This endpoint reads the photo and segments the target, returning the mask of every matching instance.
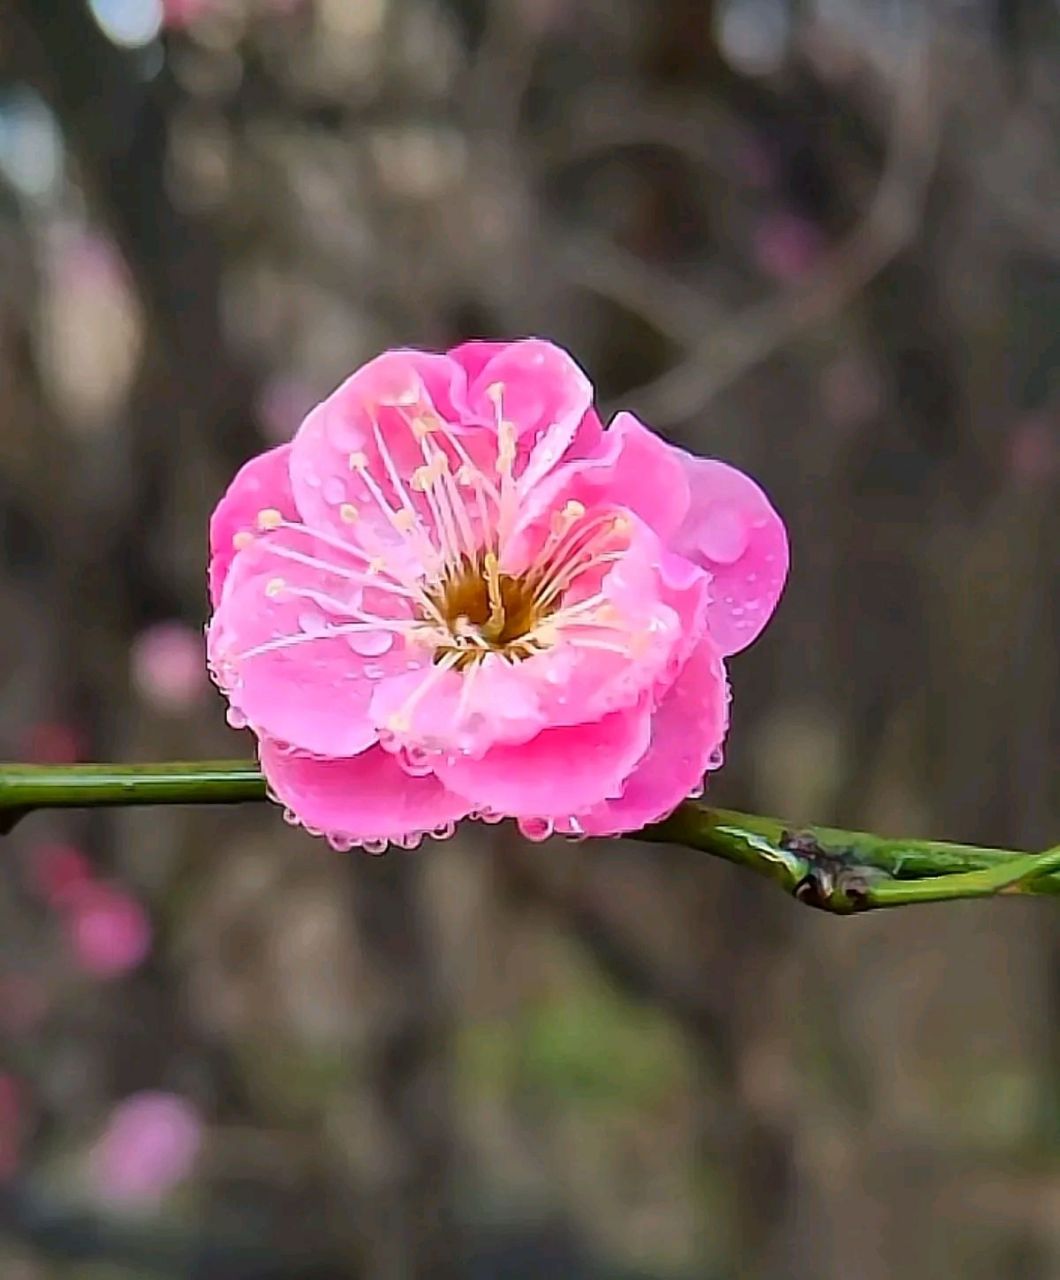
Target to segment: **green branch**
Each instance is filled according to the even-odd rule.
[[[633,834],[633,839],[681,845],[741,865],[773,881],[801,902],[837,914],[917,903],[1009,895],[1060,894],[1060,847],[1036,854],[925,840],[884,838],[870,834],[823,827],[796,828],[772,818],[720,810],[689,801],[665,821]],[[0,832],[9,831],[22,816],[39,809],[172,804],[229,804],[266,799],[265,781],[254,762],[221,761],[135,765],[0,765]]]

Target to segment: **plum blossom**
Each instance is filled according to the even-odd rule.
[[[149,953],[152,940],[151,924],[146,912],[139,902],[116,887],[96,882],[81,888],[65,906],[63,922],[68,944],[76,963],[86,973],[98,979],[115,979],[138,967]]]
[[[191,1172],[202,1145],[203,1125],[197,1109],[187,1100],[166,1092],[145,1091],[126,1098],[112,1110],[101,1135],[89,1153],[89,1161],[94,1183],[102,1197],[111,1203],[129,1208],[150,1207],[159,1202]]]
[[[229,701],[229,723],[253,730],[270,791],[292,820],[341,848],[415,847],[426,833],[443,838],[464,818],[516,818],[525,836],[619,834],[666,816],[720,764],[730,702],[724,659],[753,642],[773,612],[787,574],[788,550],[784,525],[759,487],[739,470],[673,447],[625,412],[605,429],[594,409],[591,382],[568,354],[547,341],[471,342],[444,354],[397,349],[368,362],[309,414],[291,441],[249,461],[236,476],[211,520],[209,659],[212,676]]]
[[[177,714],[187,711],[202,694],[205,683],[202,662],[202,635],[176,619],[148,626],[134,638],[130,652],[130,671],[133,684],[143,700],[162,713]]]

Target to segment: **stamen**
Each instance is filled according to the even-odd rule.
[[[251,647],[234,656],[234,661],[241,662],[260,655],[314,641],[339,638],[368,631],[387,630],[395,631],[399,634],[405,634],[404,630],[388,625],[384,622],[358,622],[343,623],[312,632],[302,632],[278,637]]]

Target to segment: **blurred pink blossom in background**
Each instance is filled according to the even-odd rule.
[[[97,1196],[112,1204],[130,1208],[154,1206],[191,1172],[202,1145],[203,1125],[198,1110],[189,1102],[171,1093],[146,1091],[131,1096],[114,1107],[99,1138],[89,1153],[89,1163]]]
[[[28,877],[29,885],[41,900],[54,909],[70,905],[76,895],[88,887],[92,879],[92,868],[86,856],[74,845],[61,842],[47,842],[36,845],[31,851]]]
[[[20,754],[28,763],[43,764],[64,764],[77,762],[82,756],[82,737],[77,728],[69,723],[57,722],[39,722],[30,726],[25,735],[24,747]]]
[[[204,653],[202,637],[198,631],[179,621],[169,621],[152,625],[140,633],[133,641],[130,654],[131,675],[134,686],[142,699],[156,710],[167,713],[177,713],[187,710],[200,698],[207,686],[203,667]]]
[[[142,963],[150,949],[152,934],[150,922],[144,908],[124,891],[108,885],[93,884],[83,888],[67,907],[64,920],[68,942],[78,966],[89,975],[104,979],[121,976]]]
[[[1060,464],[1060,448],[1056,418],[1047,411],[1029,415],[1015,426],[1010,433],[1008,459],[1010,472],[1014,481],[1023,487],[1029,488],[1048,483]]]
[[[814,266],[823,248],[823,238],[819,229],[807,219],[791,212],[773,212],[760,220],[753,234],[753,254],[759,269],[765,274],[780,282],[788,282],[798,279]]]
[[[263,434],[271,441],[279,443],[289,440],[303,419],[313,407],[318,398],[305,383],[292,376],[276,376],[267,380],[259,396],[257,410]]]

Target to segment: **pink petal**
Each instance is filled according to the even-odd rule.
[[[641,520],[661,538],[669,541],[687,515],[690,503],[689,486],[682,453],[644,426],[630,413],[619,413],[588,456],[564,462],[527,494],[522,504],[520,526],[505,561],[526,561],[528,548],[537,547],[547,533],[550,514],[563,509],[568,502],[579,502],[590,513],[611,507],[624,509]]]
[[[212,515],[209,530],[210,551],[209,580],[211,603],[216,606],[221,598],[223,586],[236,553],[236,540],[255,531],[258,513],[264,509],[277,509],[285,519],[295,519],[295,509],[290,480],[290,445],[285,444],[252,458],[239,470]]]
[[[512,344],[510,342],[478,339],[474,339],[465,342],[449,350],[448,357],[455,361],[465,370],[469,382],[477,380],[486,366]]]
[[[359,563],[301,533],[281,529],[261,536],[237,558],[222,600],[209,626],[207,647],[213,674],[238,714],[254,728],[302,749],[323,755],[352,756],[376,742],[376,732],[367,711],[376,682],[406,668],[409,661],[425,662],[424,654],[407,652],[403,636],[387,628],[384,613],[399,614],[404,602],[352,582],[338,571]],[[346,624],[352,609],[381,620],[379,630],[353,630],[336,636],[327,633]],[[307,556],[324,569],[278,557],[272,548]],[[289,637],[297,642],[253,652]],[[389,648],[378,652],[389,636]]]
[[[400,557],[414,571],[417,558],[408,552],[408,540],[396,531],[361,475],[351,467],[351,458],[363,453],[371,478],[380,486],[384,500],[394,511],[400,506],[377,442],[377,433],[407,490],[412,474],[425,462],[411,424],[415,418],[434,414],[451,424],[467,419],[465,373],[449,356],[407,350],[387,351],[358,370],[309,414],[292,441],[291,475],[296,504],[305,522],[364,546],[366,550]],[[421,514],[428,514],[423,500],[417,494],[414,505]],[[480,430],[493,441],[493,431],[480,425]],[[356,511],[356,522],[348,519],[351,507]]]
[[[392,839],[412,833],[432,830],[465,817],[471,807],[465,799],[450,792],[431,774],[415,777],[404,771],[394,757],[376,746],[351,759],[318,760],[285,751],[265,737],[260,744],[260,761],[268,782],[280,801],[293,811],[305,826],[329,833],[347,835],[361,841]]]
[[[476,349],[457,349],[476,372],[469,385],[468,399],[471,410],[484,420],[492,422],[499,411],[491,388],[500,387],[500,413],[515,426],[520,447],[516,467],[522,491],[531,487],[559,463],[578,434],[581,447],[591,446],[600,432],[599,421],[593,409],[593,389],[589,379],[568,353],[552,343],[538,339],[527,339],[491,349],[489,359],[480,361]]]
[[[549,728],[521,746],[496,746],[480,759],[460,757],[436,765],[437,775],[446,786],[466,797],[476,807],[515,817],[564,816],[586,809],[615,793],[650,744],[650,716],[646,702],[606,716],[595,723]]]
[[[626,782],[620,797],[603,803],[577,816],[581,830],[590,835],[610,835],[635,830],[670,813],[701,781],[707,770],[718,767],[728,719],[727,682],[723,662],[711,639],[702,640],[651,719],[651,745]]]
[[[736,653],[749,645],[761,632],[775,609],[786,578],[789,561],[787,534],[782,520],[758,485],[743,473],[721,462],[698,458],[678,450],[691,492],[691,506],[671,544],[674,550],[708,571],[713,579],[708,621],[712,635],[722,654]]]

